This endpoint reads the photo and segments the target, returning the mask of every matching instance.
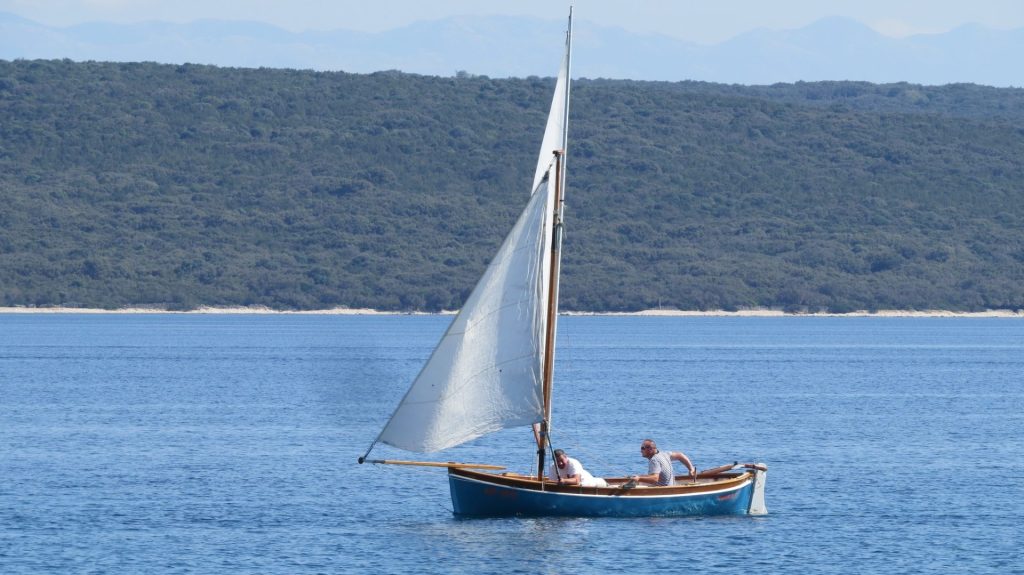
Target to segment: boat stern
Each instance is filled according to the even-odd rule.
[[[758,463],[754,468],[754,484],[750,506],[748,512],[749,515],[766,515],[768,512],[765,502],[765,487],[767,472],[767,466],[763,463]]]

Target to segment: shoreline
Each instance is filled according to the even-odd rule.
[[[872,312],[864,310],[845,313],[787,313],[780,310],[758,309],[731,311],[694,311],[654,309],[635,312],[560,312],[564,316],[648,317],[930,317],[999,318],[1024,318],[1024,311],[1002,310],[989,310],[978,312],[957,312],[942,310],[881,310]],[[384,311],[365,308],[338,308],[323,310],[282,311],[259,306],[255,307],[201,307],[193,310],[179,311],[134,307],[112,310],[92,308],[47,307],[43,308],[25,307],[0,307],[0,314],[217,314],[234,315],[247,314],[272,315],[376,315],[393,316],[416,315],[454,315],[456,311],[428,312],[408,312]]]

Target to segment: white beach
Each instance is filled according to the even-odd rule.
[[[704,317],[915,317],[1024,318],[1024,311],[1004,310],[987,310],[979,312],[957,312],[942,310],[886,310],[870,311],[864,310],[841,314],[820,312],[795,314],[771,309],[752,309],[732,311],[694,311],[663,309],[652,309],[635,312],[587,312],[565,311],[560,315],[571,316]],[[264,306],[244,307],[209,307],[205,306],[192,310],[180,311],[143,307],[130,307],[111,310],[91,308],[49,307],[0,307],[0,314],[216,314],[283,314],[306,315],[454,315],[457,311],[427,312],[413,312],[385,311],[366,308],[346,308],[342,307],[322,310],[275,310]]]

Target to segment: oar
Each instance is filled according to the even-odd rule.
[[[757,470],[767,472],[767,467],[763,465],[752,463],[744,463],[734,462],[733,464],[728,464],[698,472],[697,476],[709,478],[734,469],[737,467],[741,467],[746,469]]]
[[[697,473],[697,477],[704,477],[709,478],[731,470],[735,468],[738,464],[738,461],[733,463],[720,466],[704,470]]]

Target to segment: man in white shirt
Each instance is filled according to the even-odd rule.
[[[550,465],[548,473],[548,479],[564,485],[578,485],[584,487],[606,487],[607,484],[603,478],[596,478],[583,468],[582,464],[576,459],[568,457],[564,451],[557,448],[554,452],[554,457],[555,461]]]

